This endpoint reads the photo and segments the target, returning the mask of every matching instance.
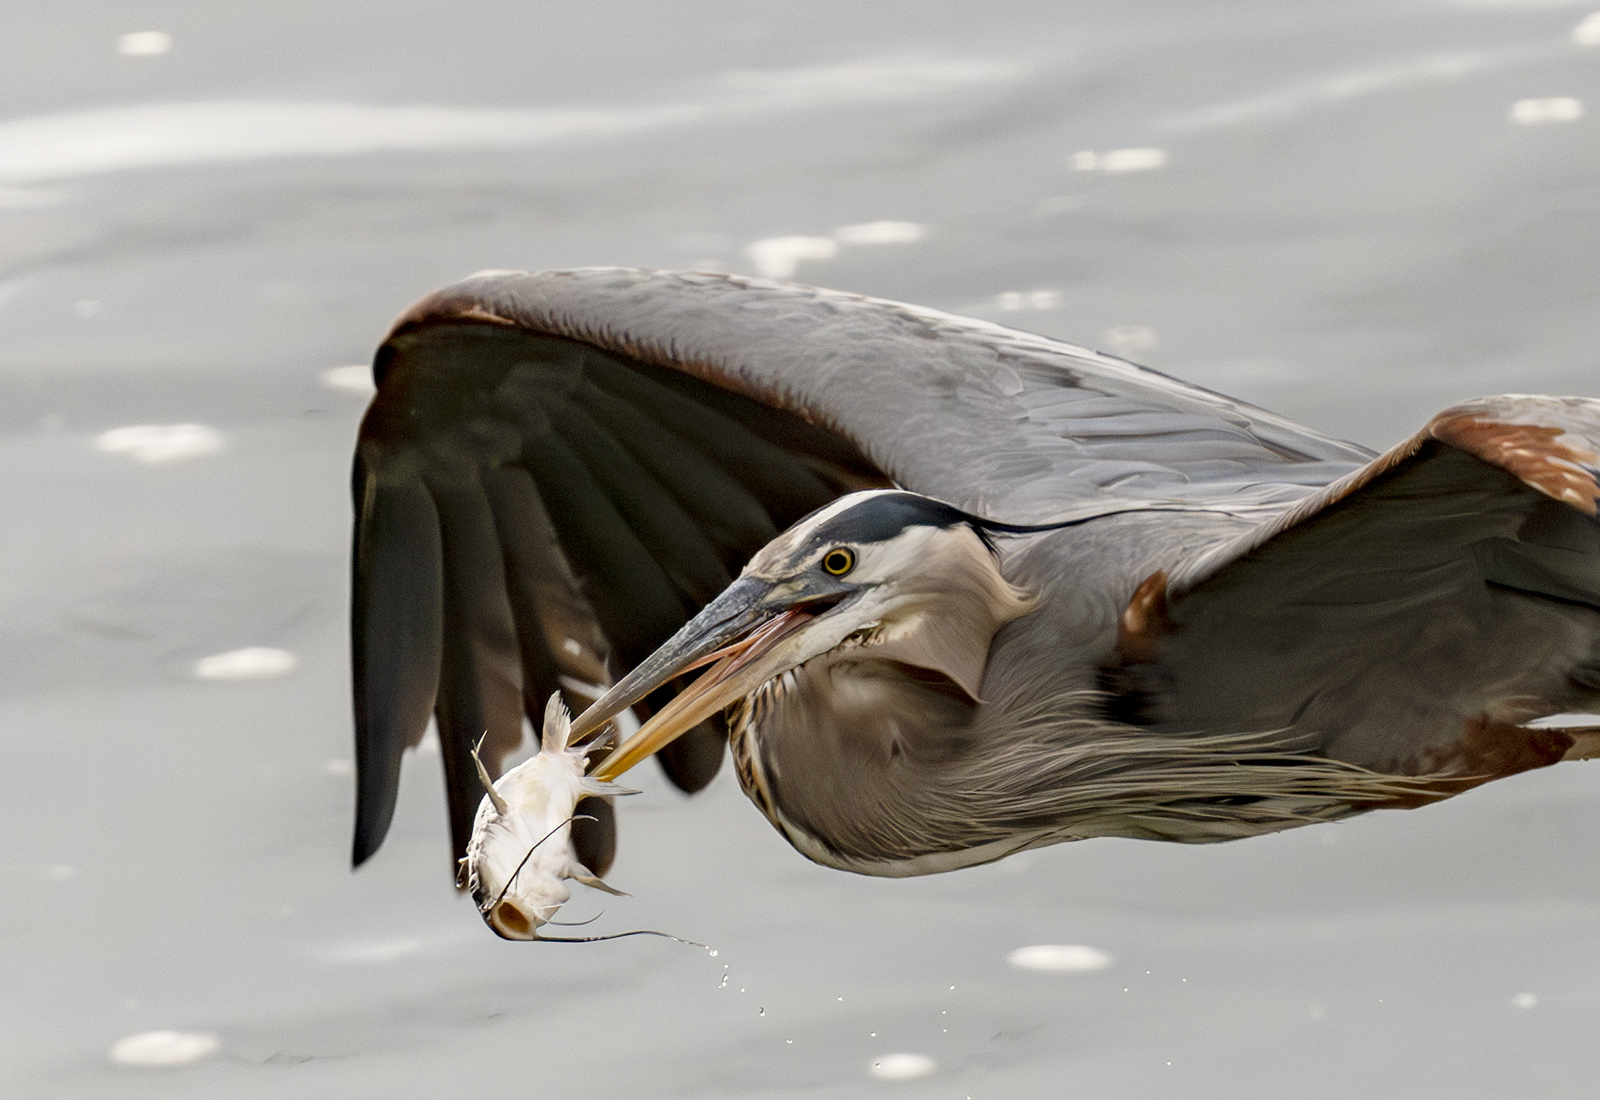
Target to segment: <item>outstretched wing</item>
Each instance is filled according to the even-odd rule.
[[[536,274],[487,273],[435,293],[402,316],[376,356],[377,395],[362,426],[354,470],[353,628],[358,780],[355,863],[377,850],[392,817],[402,752],[438,716],[456,852],[464,850],[480,793],[468,750],[481,738],[491,770],[522,742],[523,715],[538,716],[550,691],[565,690],[574,709],[660,644],[732,578],[756,549],[807,512],[850,490],[894,483],[1008,522],[1047,522],[1139,507],[1187,507],[1269,515],[1366,462],[1371,454],[1240,403],[1107,356],[974,320],[860,296],[728,276],[596,269]],[[681,787],[704,785],[721,759],[719,732],[707,729],[662,762]],[[590,826],[588,859],[603,865],[608,836]]]
[[[1154,578],[1123,621],[1122,666],[1113,676],[1130,717],[1158,726],[1217,730],[1288,731],[1300,748],[1390,774],[1452,776],[1458,787],[1555,761],[1574,748],[1571,735],[1522,728],[1528,721],[1555,713],[1600,711],[1600,400],[1510,396],[1475,401],[1444,411],[1416,436],[1233,545],[1221,546],[1174,573],[1164,599]]]

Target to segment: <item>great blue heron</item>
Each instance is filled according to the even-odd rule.
[[[471,757],[476,742],[494,772],[556,689],[589,708],[572,730],[581,739],[630,705],[649,720],[596,771],[604,779],[653,752],[679,788],[698,790],[717,772],[728,733],[743,789],[801,853],[823,864],[884,876],[944,871],[1046,843],[1108,835],[1205,843],[1443,798],[1496,777],[1600,751],[1600,734],[1528,726],[1545,715],[1600,710],[1600,400],[1510,396],[1459,404],[1382,456],[1122,360],[996,325],[855,295],[723,275],[589,268],[536,274],[484,273],[433,294],[402,316],[376,356],[377,395],[363,424],[355,463],[354,660],[358,777],[354,862],[375,852],[392,818],[402,754],[437,714],[457,856],[465,849],[482,791]],[[596,800],[573,837],[585,865],[603,874],[615,847],[614,816]]]

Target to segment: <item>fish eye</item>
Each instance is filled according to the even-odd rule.
[[[829,550],[822,559],[821,564],[824,571],[833,576],[842,576],[847,574],[856,566],[856,554],[848,547],[840,546]]]

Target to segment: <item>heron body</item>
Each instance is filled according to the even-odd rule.
[[[1600,710],[1600,401],[1507,396],[1460,404],[1381,457],[1199,388],[1067,344],[900,304],[728,276],[594,270],[479,276],[433,295],[401,318],[375,363],[380,387],[357,447],[354,619],[358,752],[357,863],[376,850],[393,809],[400,756],[437,714],[459,853],[480,795],[469,754],[480,735],[492,770],[523,741],[523,721],[557,688],[582,706],[573,737],[610,737],[607,721],[632,706],[645,724],[593,770],[606,781],[652,754],[685,790],[710,781],[729,737],[739,782],[763,813],[810,859],[857,872],[899,876],[952,869],[1037,845],[1104,835],[1197,842],[1231,839],[1383,807],[1414,806],[1597,747],[1584,730],[1529,726],[1546,715]],[[601,803],[572,840],[584,865],[603,874],[615,843],[614,818]]]

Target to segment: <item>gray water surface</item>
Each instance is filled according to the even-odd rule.
[[[801,280],[963,312],[1119,353],[1379,448],[1460,398],[1505,391],[1600,394],[1600,25],[1573,38],[1594,5],[1524,0],[883,3],[152,2],[0,7],[0,778],[0,1079],[15,1097],[775,1097],[1416,1098],[1593,1097],[1600,1075],[1600,771],[1575,764],[1514,778],[1436,806],[1205,849],[1093,840],[929,880],[879,881],[819,869],[792,852],[745,801],[730,774],[688,800],[641,767],[612,881],[633,898],[577,897],[565,913],[597,933],[652,927],[715,946],[717,953],[644,937],[587,947],[501,943],[453,891],[436,755],[409,759],[394,831],[359,874],[346,867],[352,782],[345,618],[348,456],[365,397],[324,384],[324,370],[366,361],[390,318],[425,291],[478,269],[618,264],[753,272],[756,241],[763,266]],[[216,1039],[216,1050],[170,1069],[113,1060],[119,1039],[164,1030]],[[191,423],[187,456],[153,463],[103,445],[114,428]],[[292,653],[297,667],[271,679],[199,679],[196,662],[247,646]],[[1089,945],[1113,960],[1100,970],[1038,973],[1007,964],[1012,949],[1035,944]],[[870,1070],[896,1051],[932,1060],[926,1076],[884,1081]],[[118,36],[158,28],[170,51],[124,56]]]

